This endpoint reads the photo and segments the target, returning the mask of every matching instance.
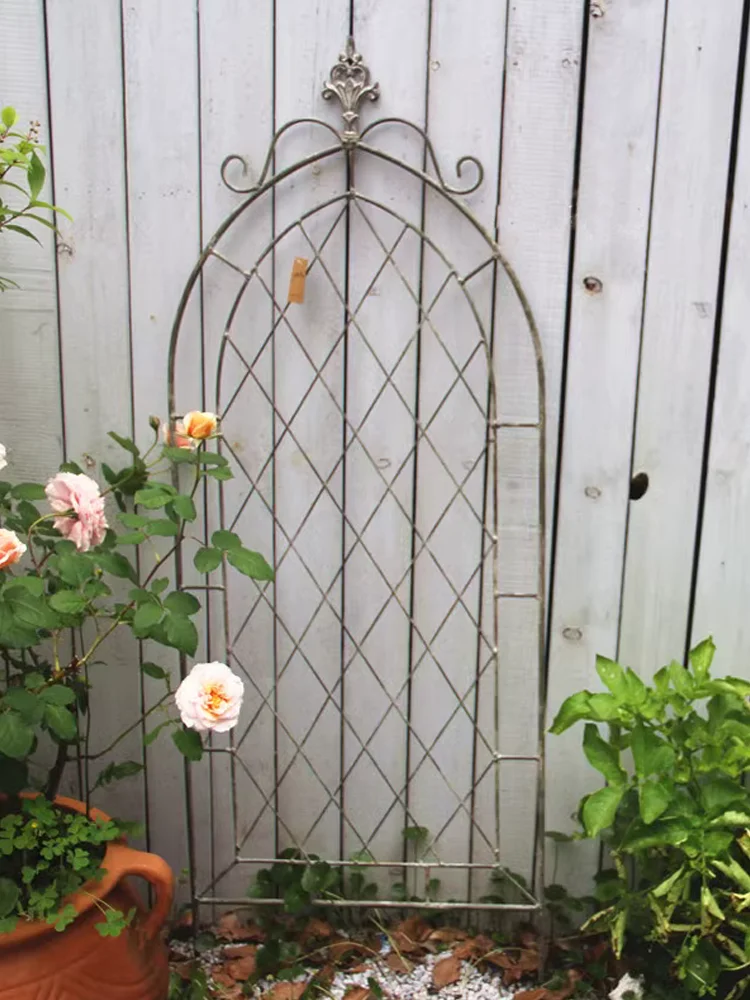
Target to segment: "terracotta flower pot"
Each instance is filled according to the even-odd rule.
[[[21,922],[12,934],[0,934],[0,1000],[163,1000],[167,997],[169,974],[167,952],[160,934],[171,907],[174,880],[170,867],[159,856],[135,850],[121,843],[109,843],[102,866],[107,871],[102,880],[91,885],[92,894],[125,913],[135,905],[138,912],[132,925],[117,937],[101,938],[95,926],[103,917],[91,896],[80,892],[68,899],[80,914],[62,933],[41,921]],[[155,888],[155,906],[148,912],[138,895],[125,879],[130,875],[146,879]],[[54,802],[61,807],[85,814],[85,804],[59,796]],[[92,818],[109,819],[101,810],[91,809]]]

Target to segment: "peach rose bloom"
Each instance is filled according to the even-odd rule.
[[[168,424],[164,424],[163,429],[164,440],[166,445],[184,449],[193,449],[197,447],[197,443],[189,437],[186,433],[183,421],[175,421],[174,434]]]
[[[208,412],[194,411],[189,411],[183,418],[182,422],[184,430],[188,437],[198,440],[204,440],[215,434],[218,426],[218,419],[216,415]]]
[[[175,701],[184,726],[200,731],[226,732],[236,726],[241,708],[244,691],[244,683],[227,665],[218,662],[196,664],[181,683],[175,694]]]
[[[73,541],[79,551],[84,552],[100,544],[104,539],[108,525],[104,514],[104,499],[96,482],[84,474],[61,472],[48,482],[46,489],[46,494],[52,511],[61,515],[54,519],[54,527],[65,537]]]
[[[4,469],[7,465],[7,453],[6,449],[4,445],[0,444],[0,470]]]
[[[27,546],[21,542],[15,532],[7,529],[0,529],[0,570],[8,568],[18,562],[22,555],[27,550]]]

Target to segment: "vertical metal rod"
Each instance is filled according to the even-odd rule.
[[[411,570],[409,589],[409,631],[407,668],[408,672],[406,716],[407,720],[404,798],[404,827],[409,826],[411,811],[411,734],[413,699],[413,673],[415,657],[416,565],[417,550],[418,476],[420,447],[421,377],[424,288],[425,244],[424,238],[426,217],[427,187],[423,180],[421,185],[420,214],[419,273],[417,295],[417,326],[414,395],[414,421],[412,487],[410,564]],[[432,32],[433,1],[429,0],[426,31],[426,54],[424,120],[426,129],[429,116],[429,72]],[[428,148],[425,140],[422,151],[422,171],[426,173],[428,161]],[[408,840],[403,840],[403,860],[408,861]],[[403,880],[406,885],[407,873],[405,869]]]
[[[343,859],[345,848],[345,675],[347,654],[346,649],[346,595],[347,565],[345,557],[347,549],[347,462],[349,444],[348,393],[350,299],[351,201],[347,198],[344,220],[344,268],[342,378],[342,413],[341,508],[340,632],[339,703],[339,857]],[[352,192],[354,185],[354,170],[353,151],[350,147],[347,151],[345,167],[347,192]]]
[[[271,345],[271,359],[272,429],[273,454],[271,467],[272,491],[272,564],[275,568],[278,562],[277,451],[277,361],[275,332],[277,328],[276,307],[276,250],[271,255],[271,287],[273,291],[271,306],[271,327],[274,333]],[[274,816],[274,833],[275,857],[280,855],[280,833],[279,814],[280,802],[278,777],[279,772],[278,677],[279,649],[278,604],[277,583],[274,579],[273,586],[273,705],[274,721],[273,730]],[[276,90],[277,86],[277,2],[273,0],[272,21],[272,119],[274,135],[278,127]],[[271,187],[271,237],[275,244],[277,230],[276,225],[276,186]],[[273,143],[271,162],[274,177],[277,169],[276,147]]]

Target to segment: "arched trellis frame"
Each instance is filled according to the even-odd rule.
[[[229,178],[243,158],[230,155],[222,165],[222,177],[229,190],[244,196],[207,243],[188,280],[174,319],[169,352],[169,410],[173,421],[178,418],[178,349],[185,341],[191,296],[201,283],[208,261],[217,261],[238,278],[240,288],[231,299],[217,355],[215,393],[217,410],[224,421],[248,383],[254,386],[272,414],[274,430],[267,453],[252,473],[235,453],[248,487],[237,512],[229,512],[219,485],[213,527],[233,528],[252,497],[272,524],[277,569],[288,558],[300,559],[316,590],[317,609],[301,633],[289,627],[278,607],[279,582],[259,586],[238,630],[230,618],[231,573],[224,572],[222,585],[206,588],[220,603],[223,638],[209,647],[210,654],[242,669],[249,684],[249,723],[243,719],[224,746],[212,740],[208,755],[229,767],[233,824],[233,855],[202,884],[197,881],[195,775],[186,767],[187,820],[192,904],[241,904],[245,898],[217,890],[231,869],[273,865],[285,844],[298,852],[287,864],[309,865],[308,835],[292,829],[279,808],[279,787],[295,761],[301,760],[329,797],[309,832],[311,836],[331,804],[338,814],[339,844],[326,850],[326,862],[343,871],[397,869],[408,875],[424,872],[425,884],[437,873],[460,870],[468,874],[465,898],[446,901],[428,897],[419,908],[531,911],[539,909],[544,883],[545,591],[545,398],[543,350],[532,310],[518,278],[494,238],[462,200],[482,185],[484,169],[474,156],[463,156],[455,166],[459,180],[468,166],[474,171],[473,181],[462,188],[447,185],[427,132],[407,120],[386,116],[359,130],[359,103],[378,99],[379,91],[350,38],[323,89],[323,97],[340,101],[344,126],[341,131],[319,118],[298,118],[283,125],[274,136],[257,183],[243,188]],[[536,433],[534,586],[521,590],[503,588],[499,538],[501,506],[498,434],[517,431]],[[499,417],[494,316],[488,326],[472,292],[472,282],[488,272],[505,274],[522,313],[534,359],[537,417],[529,421]],[[470,228],[487,251],[465,274],[424,228],[356,187],[357,164],[364,161],[387,164],[435,195]],[[536,608],[536,627],[529,640],[536,668],[537,713],[527,721],[536,734],[533,752],[504,752],[500,737],[500,704],[503,697],[500,602],[527,601]],[[305,270],[325,274],[344,317],[340,333],[323,360],[312,358],[279,299],[274,268],[278,250],[290,235],[301,236],[312,257]],[[273,233],[248,267],[221,248],[223,239],[263,198],[276,198],[283,182],[296,179],[307,169],[342,159],[347,173],[343,190],[318,202]],[[426,760],[446,782],[458,804],[423,856],[375,857],[370,844],[395,807],[407,828],[417,829],[419,819],[410,803],[410,785]],[[359,312],[386,267],[393,268],[411,298],[417,320],[394,365],[385,364],[363,329]],[[501,839],[503,804],[501,770],[515,763],[534,766],[531,888],[506,869]],[[466,476],[458,479],[431,438],[431,427],[457,386],[482,418],[481,444]],[[362,430],[386,389],[405,409],[413,425],[413,444],[390,479],[364,444]],[[344,388],[342,399],[329,385],[325,366],[341,347],[346,381],[348,338],[358,336],[380,370],[383,384],[359,422],[352,417]],[[292,411],[283,409],[255,366],[282,330],[291,333],[315,376]],[[465,503],[480,526],[479,556],[467,583],[455,581],[433,552],[433,535],[458,498]],[[364,635],[355,633],[333,591],[342,586],[353,550],[364,551],[387,589],[387,600]],[[342,426],[341,453],[334,466],[321,469],[301,445],[294,423],[313,389],[327,394]],[[427,330],[452,366],[451,382],[428,420],[420,410],[420,367],[417,359],[413,398],[407,399],[395,376],[408,351],[419,353]],[[455,709],[431,742],[415,732],[409,709],[413,676],[425,658],[437,666],[454,696]],[[311,671],[327,695],[305,736],[294,735],[277,702],[277,686],[295,656]],[[341,561],[333,576],[319,579],[297,549],[320,496],[330,503],[342,525]],[[404,682],[396,692],[387,690],[366,653],[366,640],[386,610],[395,607],[409,627],[404,650]],[[444,624],[457,607],[476,625],[475,677],[464,695],[455,687],[433,647]],[[277,468],[284,439],[293,441],[316,484],[317,496],[298,525],[289,526],[277,506]],[[419,449],[429,449],[449,481],[441,513],[429,531],[418,522],[417,507],[400,499],[394,485],[404,469],[413,476],[416,499]],[[331,705],[338,711],[342,739],[354,739],[356,756],[332,792],[305,744],[325,708]],[[387,703],[387,711],[368,738],[361,738],[345,709],[343,695],[345,674],[357,657],[368,666]],[[366,543],[365,532],[387,498],[409,529],[409,557],[397,582],[387,575]],[[364,756],[389,788],[383,821],[363,835],[344,803],[344,785]],[[354,443],[377,472],[384,493],[362,526],[347,512],[346,491],[332,485],[346,470]],[[292,747],[291,762],[281,770],[274,741],[274,787],[265,792],[253,773],[255,761],[247,762],[248,735],[264,710],[272,715],[274,727]],[[238,653],[238,639],[259,607],[270,614],[273,654],[270,686],[263,691]],[[453,601],[435,632],[427,635],[414,609],[414,582],[420,557],[429,557]],[[340,679],[328,687],[304,647],[319,609],[331,614],[341,635]],[[471,740],[454,751],[472,757],[469,787],[453,788],[432,753],[457,713],[471,722]],[[466,358],[455,359],[432,318],[445,289],[451,289],[465,305],[475,347]],[[351,222],[354,215],[383,253],[383,261],[355,305],[349,285]],[[238,774],[249,780],[275,825],[275,852],[252,854],[254,824],[240,818]],[[393,785],[371,744],[391,713],[402,726],[407,746],[406,783]],[[416,290],[396,261],[397,246],[410,237],[444,269],[445,276],[430,301],[421,280]],[[249,361],[239,338],[248,321],[240,318],[250,286],[265,292],[272,318]],[[280,142],[297,128],[320,127],[335,141],[281,169],[276,166]],[[417,135],[424,155],[417,167],[372,144],[375,133],[386,126],[404,128]],[[468,825],[470,847],[465,858],[442,858],[438,847],[442,833],[458,814]],[[325,259],[325,246],[340,225],[347,229],[345,279],[338,283]],[[481,896],[480,876],[500,871],[511,888],[510,898]],[[487,784],[492,782],[492,822],[479,824],[474,810]],[[335,217],[323,240],[314,241],[308,232],[311,221],[327,213]],[[479,469],[482,476],[480,514],[467,498],[467,481]],[[490,684],[490,731],[479,720],[480,682]],[[391,220],[398,230],[396,241],[383,239],[370,213]],[[372,906],[372,900],[336,897],[318,900],[323,905]],[[483,386],[478,393],[468,373],[477,355],[483,359]],[[360,843],[354,855],[344,856],[345,833]],[[225,386],[232,361],[240,363],[241,378]],[[403,907],[402,896],[377,900],[378,907]],[[477,602],[476,616],[468,608],[470,584]],[[178,584],[185,581],[186,567],[177,563]],[[263,328],[261,315],[251,318],[253,330]],[[268,897],[257,904],[279,905],[280,899]],[[481,748],[485,762],[480,772],[476,748]],[[222,824],[225,818],[211,815],[210,824]]]

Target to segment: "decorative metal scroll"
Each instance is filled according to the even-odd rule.
[[[227,571],[220,586],[207,580],[207,653],[242,673],[247,691],[242,721],[228,738],[213,737],[205,765],[186,771],[192,903],[240,905],[249,878],[280,860],[302,866],[321,856],[342,876],[320,905],[369,906],[400,907],[413,895],[423,909],[538,910],[544,879],[545,557],[545,441],[544,370],[540,339],[526,295],[494,238],[462,200],[482,185],[483,165],[473,156],[462,156],[455,165],[459,182],[468,166],[473,176],[463,187],[447,183],[431,141],[422,127],[393,116],[359,127],[362,105],[379,99],[379,87],[350,38],[323,88],[323,97],[340,105],[343,127],[307,117],[279,127],[253,184],[235,182],[245,158],[233,154],[222,163],[221,178],[242,199],[208,242],[188,281],[173,324],[169,361],[169,406],[174,420],[186,402],[178,381],[178,356],[197,357],[193,331],[201,322],[204,365],[215,359],[216,378],[206,403],[222,416],[222,447],[238,476],[205,496],[205,538],[216,528],[235,530],[276,564],[274,584],[241,584]],[[535,401],[532,416],[507,414],[499,402],[504,325],[496,321],[502,278],[525,329]],[[366,188],[376,164],[420,192],[413,218]],[[291,252],[305,259],[310,302],[293,308],[285,299],[284,266]],[[444,241],[432,235],[432,220],[467,228],[475,256],[461,269]],[[372,143],[382,129],[416,136],[422,161],[415,165]],[[519,569],[505,569],[505,509],[523,509],[524,523],[507,544],[527,546]],[[521,449],[529,486],[520,505],[500,456],[501,449]],[[282,166],[285,140],[319,130],[330,143]],[[508,855],[523,852],[529,881],[510,870]],[[503,729],[521,694],[526,717],[512,720],[513,743]],[[316,196],[317,180],[327,168],[339,182]],[[518,608],[512,643],[502,622]],[[258,904],[279,904],[271,893]]]

